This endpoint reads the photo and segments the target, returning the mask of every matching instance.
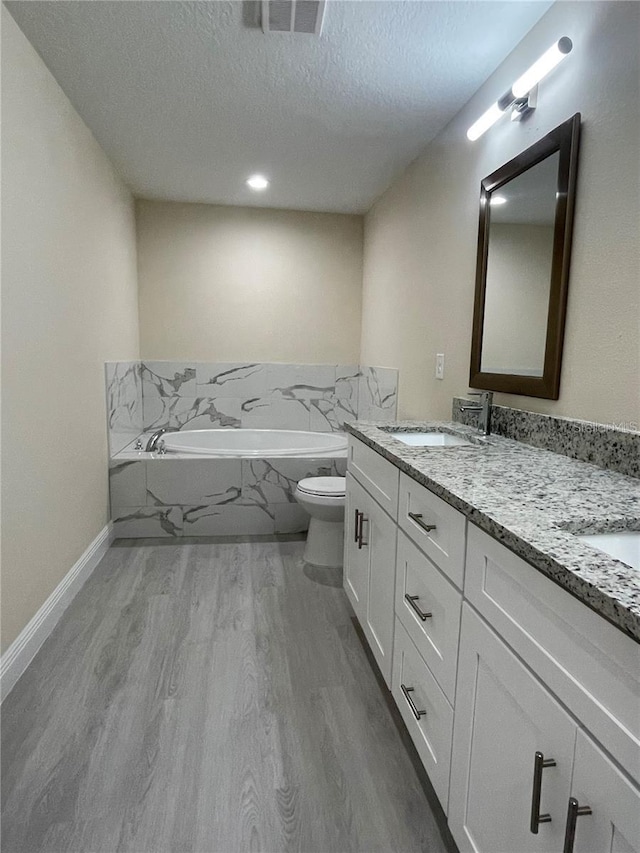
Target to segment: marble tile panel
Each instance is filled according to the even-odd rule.
[[[146,461],[124,461],[122,462],[111,462],[109,469],[110,502],[112,507],[138,507],[146,504]]]
[[[215,399],[228,397],[243,400],[263,396],[267,391],[267,385],[268,365],[263,363],[205,363],[196,365],[196,376],[198,395]]]
[[[345,424],[354,422],[359,419],[356,407],[352,405],[353,401],[346,399],[339,399],[334,395],[328,395],[323,398],[310,401],[310,430],[320,432],[343,431]]]
[[[308,400],[297,398],[290,393],[276,391],[263,397],[246,400],[241,404],[241,428],[270,429],[309,430],[310,418],[310,405]]]
[[[335,395],[338,400],[347,401],[352,409],[357,410],[359,382],[361,375],[361,370],[359,365],[337,365],[336,370]]]
[[[109,446],[110,454],[113,455],[121,450],[138,436],[143,430],[143,400],[140,362],[106,362],[105,367],[106,405]]]
[[[267,364],[267,392],[272,394],[278,390],[288,397],[307,400],[320,398],[329,393],[333,393],[335,388],[336,365],[320,365],[278,364]]]
[[[345,476],[339,472],[337,463],[341,462],[340,469],[346,468],[346,459],[335,460],[330,458],[318,459],[308,459],[294,458],[290,459],[274,458],[270,459],[243,460],[242,489],[243,502],[264,504],[295,502],[294,492],[299,480],[309,477],[322,476]]]
[[[143,506],[139,507],[112,507],[112,518],[114,526],[114,534],[116,538],[165,537],[177,537],[182,535],[183,520],[181,508],[176,506],[166,507],[156,507]]]
[[[174,460],[166,458],[147,461],[146,502],[150,506],[173,505],[211,505],[232,503],[239,500],[242,492],[242,459],[184,459]]]
[[[217,506],[184,506],[182,509],[184,521],[183,535],[191,536],[236,535],[249,534],[270,534],[274,532],[275,526],[275,510],[269,507],[264,506],[232,504]]]
[[[275,514],[274,533],[283,534],[303,532],[308,530],[310,517],[306,511],[297,503],[293,504],[274,504]]]
[[[165,397],[144,397],[145,431],[150,432],[160,428],[193,429],[238,428],[241,424],[241,406],[239,400],[227,398],[220,399],[179,397],[181,396]]]
[[[142,369],[143,395],[151,397],[155,396],[164,397],[183,396],[192,398],[197,396],[195,363],[160,361],[143,361]]]
[[[358,391],[358,420],[375,420],[381,422],[391,422],[396,419],[397,403],[397,389],[398,373],[396,369],[362,366],[359,380]]]

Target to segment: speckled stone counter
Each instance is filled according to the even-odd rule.
[[[640,643],[640,572],[581,542],[573,533],[595,533],[616,530],[640,530],[640,483],[637,479],[499,436],[482,437],[472,428],[457,423],[439,422],[400,422],[380,427],[373,423],[360,421],[346,426],[347,430],[411,477],[460,511],[471,521]],[[390,436],[390,431],[444,431],[468,437],[472,445],[442,448],[411,448]]]

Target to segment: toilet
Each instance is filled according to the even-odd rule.
[[[346,477],[313,477],[302,479],[298,484],[294,494],[297,501],[311,516],[303,558],[306,563],[329,568],[340,568],[343,564],[345,500],[346,490]]]

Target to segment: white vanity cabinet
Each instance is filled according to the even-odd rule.
[[[348,472],[344,586],[442,805],[459,850],[482,853],[640,853],[640,645],[472,523],[459,512],[358,440],[350,437]]]
[[[577,725],[553,697],[485,623],[465,603],[463,613],[450,793],[449,824],[460,850],[499,853],[562,850],[565,812],[569,797]],[[531,810],[536,788],[540,798],[537,814],[546,816],[535,834],[531,832]],[[534,769],[537,751],[543,755],[542,761],[554,761],[556,765],[544,767],[536,779]]]
[[[396,521],[399,472],[396,468],[373,451],[360,444],[351,443],[347,476],[344,569],[344,587],[386,683],[390,687],[393,649],[395,571],[397,526]],[[354,472],[365,482],[367,489],[355,477]]]
[[[469,524],[463,612],[458,669],[449,805],[449,824],[460,850],[493,853],[500,851],[581,851],[640,852],[640,792],[637,782],[640,753],[640,692],[638,688],[640,647],[482,531]],[[602,750],[602,745],[620,760],[621,768]],[[547,817],[532,831],[539,813]]]
[[[640,849],[640,796],[638,790],[584,731],[578,731],[571,789],[571,796],[575,801],[572,807],[589,807],[591,814],[577,816],[573,853],[638,853]],[[570,820],[568,813],[565,820]]]
[[[350,437],[347,478],[344,586],[373,654],[394,697],[445,812],[447,807],[461,603],[466,521],[463,516],[362,443]],[[398,503],[402,515],[398,525]]]

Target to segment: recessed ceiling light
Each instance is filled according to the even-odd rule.
[[[256,174],[249,177],[246,181],[246,183],[251,189],[260,191],[265,189],[269,186],[269,182],[264,176]]]
[[[507,203],[507,199],[505,197],[498,195],[494,196],[492,195],[490,202],[491,205],[501,205]]]

